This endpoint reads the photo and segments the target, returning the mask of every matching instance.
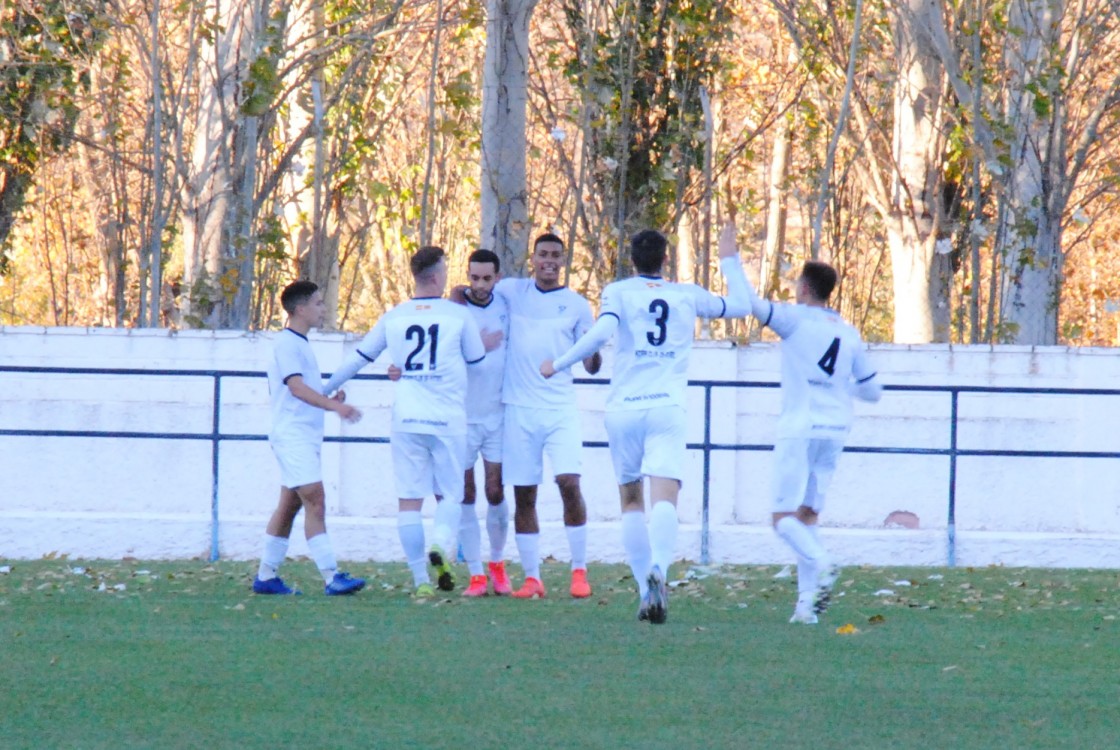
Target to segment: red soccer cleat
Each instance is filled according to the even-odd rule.
[[[533,599],[544,598],[546,594],[542,583],[539,579],[527,576],[521,588],[511,594],[514,598]]]
[[[490,575],[491,584],[493,588],[495,595],[502,596],[509,595],[513,592],[510,580],[506,572],[504,561],[498,562],[490,562],[488,566]]]
[[[592,591],[586,576],[586,569],[573,569],[570,591],[572,597],[577,598],[586,598],[591,596]]]
[[[488,587],[486,575],[471,575],[467,589],[463,592],[462,596],[467,597],[480,597],[488,595]]]

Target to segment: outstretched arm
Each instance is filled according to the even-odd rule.
[[[612,313],[607,313],[600,316],[594,325],[582,336],[577,340],[569,350],[553,361],[546,360],[541,366],[541,374],[547,378],[556,372],[571,368],[577,361],[585,360],[585,367],[591,375],[598,371],[598,366],[593,373],[586,360],[597,355],[600,348],[607,343],[618,327],[619,321],[616,315]]]
[[[355,407],[345,403],[344,398],[328,398],[303,381],[302,375],[293,375],[287,379],[286,384],[293,396],[304,402],[327,411],[336,412],[345,421],[353,423],[359,421],[362,415],[360,411]]]

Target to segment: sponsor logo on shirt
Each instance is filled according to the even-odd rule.
[[[676,355],[676,351],[668,351],[646,350],[640,349],[635,351],[635,358],[641,358],[646,357],[651,358],[674,359]]]
[[[431,309],[431,305],[423,304],[418,304],[415,309],[419,311],[422,310],[429,310]]]
[[[656,393],[654,394],[648,394],[637,396],[630,396],[623,399],[624,402],[633,402],[657,400],[670,398],[668,393]]]
[[[448,425],[447,421],[434,420],[429,419],[406,418],[402,420],[402,424],[422,424],[431,426],[444,427]]]

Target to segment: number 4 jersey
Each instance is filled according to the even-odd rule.
[[[769,318],[761,321],[781,337],[781,362],[782,410],[778,428],[779,438],[845,439],[852,420],[852,392],[855,385],[869,380],[876,375],[866,355],[864,346],[857,331],[834,311],[822,307],[773,303]]]
[[[466,434],[465,396],[467,385],[466,365],[483,361],[485,352],[477,325],[465,307],[441,298],[416,298],[401,304],[387,312],[359,344],[355,352],[328,381],[327,394],[334,391],[365,364],[372,362],[387,348],[393,363],[403,371],[395,387],[392,428],[396,432],[448,435]]]

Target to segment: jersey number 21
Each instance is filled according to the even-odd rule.
[[[437,363],[438,324],[434,324],[428,327],[427,332],[421,325],[412,325],[406,331],[405,338],[408,342],[416,338],[416,345],[406,359],[404,370],[409,371],[416,371],[425,369],[424,361],[413,361],[421,355],[426,345],[428,349],[428,369],[432,370],[436,369]]]

